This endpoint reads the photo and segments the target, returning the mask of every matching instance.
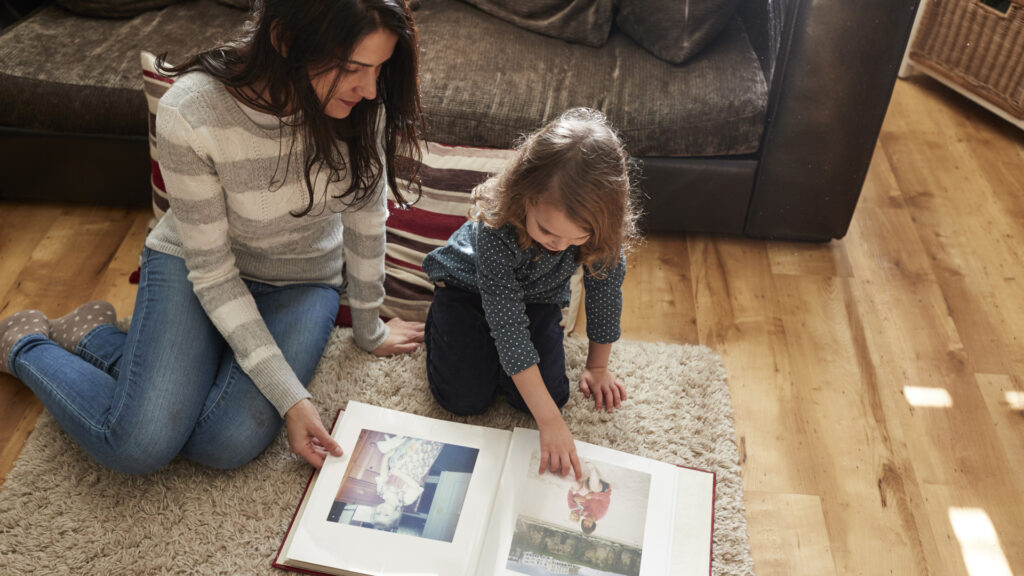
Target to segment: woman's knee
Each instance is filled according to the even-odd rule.
[[[201,449],[183,451],[183,455],[189,460],[201,465],[216,469],[226,470],[237,469],[247,464],[262,454],[275,438],[278,430],[274,430],[272,434],[263,434],[247,437],[244,441],[230,442],[219,445],[212,445],[206,446]]]
[[[222,470],[231,470],[240,468],[258,457],[267,447],[273,439],[261,444],[251,442],[244,446],[238,446],[221,450],[211,451],[203,451],[195,454],[183,453],[186,458],[193,462],[210,468]]]
[[[192,461],[205,466],[217,469],[233,469],[241,467],[259,456],[274,440],[280,431],[283,421],[268,401],[267,406],[254,410],[246,410],[244,415],[236,415],[232,418],[220,421],[222,425],[214,426],[201,425],[189,440],[182,451],[182,455]],[[224,421],[230,421],[230,425],[224,425]]]
[[[120,473],[132,475],[146,475],[156,472],[170,464],[180,452],[182,441],[173,439],[167,436],[151,437],[139,435],[132,437],[128,442],[122,442],[104,453],[95,455],[97,460],[104,466]]]

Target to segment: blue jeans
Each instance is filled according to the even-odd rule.
[[[100,325],[84,336],[73,355],[42,335],[27,336],[14,345],[8,360],[13,374],[30,388],[69,436],[105,467],[126,473],[143,474],[159,470],[179,454],[202,465],[224,469],[240,467],[261,453],[279,431],[283,421],[275,409],[240,368],[229,346],[209,319],[193,291],[183,259],[147,249],[143,253],[139,287],[131,325],[128,334],[111,325]],[[334,325],[339,303],[338,289],[322,284],[275,286],[246,280],[264,321],[294,372],[305,386],[309,383]]]

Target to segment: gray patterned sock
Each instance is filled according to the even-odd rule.
[[[102,324],[114,324],[117,318],[114,306],[105,301],[98,300],[85,303],[66,315],[50,321],[50,337],[64,349],[74,353],[79,342],[90,330]]]
[[[47,317],[42,312],[35,310],[24,310],[13,315],[0,322],[0,372],[10,373],[8,361],[11,350],[18,341],[31,334],[40,334],[48,338],[50,327]]]

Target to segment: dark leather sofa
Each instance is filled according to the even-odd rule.
[[[425,0],[417,14],[423,50],[422,88],[430,140],[456,145],[509,147],[517,133],[528,131],[570,105],[587,105],[603,109],[641,162],[646,230],[712,232],[771,238],[824,241],[844,236],[857,202],[917,7],[917,0],[825,0],[741,0],[734,28],[694,61],[678,66],[640,61],[622,68],[621,53],[642,53],[614,34],[602,49],[570,45],[515,28],[453,0]],[[0,200],[80,202],[145,206],[150,198],[147,113],[137,66],[139,49],[170,53],[171,59],[230,36],[232,23],[241,20],[241,13],[208,0],[191,0],[133,20],[101,21],[73,15],[46,3],[0,34]],[[538,67],[517,69],[523,58],[544,52],[546,76],[525,78]],[[657,104],[645,105],[642,82],[668,87]],[[579,79],[579,86],[565,80],[575,65],[609,75]],[[478,30],[479,37],[460,38],[470,30]],[[467,51],[457,40],[479,48]]]

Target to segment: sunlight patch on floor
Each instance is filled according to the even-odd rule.
[[[926,387],[906,386],[903,390],[904,395],[909,403],[913,406],[918,407],[924,407],[945,408],[952,407],[953,403],[952,397],[946,389]]]
[[[1024,392],[1011,390],[1005,392],[1005,398],[1011,409],[1016,410],[1024,410]]]
[[[999,542],[995,528],[986,512],[978,508],[962,508],[952,507],[949,511],[950,521],[954,532],[960,544],[967,571],[972,576],[1014,576]]]

